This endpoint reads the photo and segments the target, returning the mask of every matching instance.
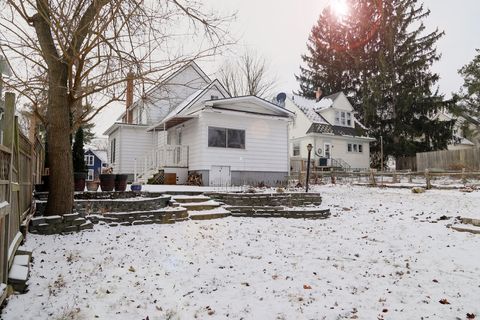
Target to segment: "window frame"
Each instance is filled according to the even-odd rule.
[[[113,138],[111,142],[110,148],[111,156],[111,163],[114,164],[115,164],[116,158],[116,138]]]
[[[241,129],[229,128],[212,126],[208,126],[207,131],[207,144],[208,148],[232,149],[239,150],[246,150],[246,131],[245,129]],[[224,144],[225,146],[224,147],[222,142],[222,146],[211,145],[210,142],[210,131],[211,129],[220,130],[224,130],[225,138]],[[243,133],[243,145],[240,147],[235,147],[229,146],[229,141],[228,135],[229,137],[229,131],[238,131],[242,133]]]
[[[292,145],[292,153],[294,157],[296,156],[300,156],[301,154],[300,142],[293,142]]]
[[[87,181],[93,181],[95,178],[94,169],[88,169],[87,174],[86,182]]]
[[[94,156],[90,154],[86,154],[88,155],[85,155],[84,159],[85,159],[86,166],[94,166]]]

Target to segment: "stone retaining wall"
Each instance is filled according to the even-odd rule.
[[[257,207],[272,206],[299,207],[309,205],[314,205],[316,206],[321,205],[322,200],[319,193],[242,193],[205,193],[205,195],[231,206],[259,206]]]
[[[74,213],[72,214],[68,214],[61,216],[41,216],[35,217],[31,219],[29,231],[32,233],[35,233],[47,235],[71,232],[76,232],[93,228],[93,223],[87,219],[83,217],[78,213]]]
[[[141,197],[137,193],[138,199],[130,197],[131,198],[103,199],[75,199],[74,204],[74,211],[79,213],[83,216],[91,214],[102,214],[108,212],[121,212],[144,211],[151,211],[166,207],[171,197],[169,196],[158,196],[154,198],[148,198],[142,195]],[[36,202],[36,216],[42,216],[45,210],[46,205],[46,201],[41,200]]]
[[[227,207],[233,217],[252,217],[273,218],[277,218],[320,219],[327,219],[330,215],[330,210],[328,209],[293,208],[275,207],[266,207],[244,206],[238,206],[234,207]]]
[[[86,217],[95,224],[102,222],[106,223],[112,227],[120,225],[124,226],[148,224],[168,224],[180,221],[184,221],[188,219],[188,213],[186,209],[177,207],[176,208],[170,207],[162,209],[150,211],[124,212],[116,212],[90,215]]]

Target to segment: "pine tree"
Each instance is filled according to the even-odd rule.
[[[360,118],[370,129],[370,134],[378,140],[370,146],[373,157],[379,160],[380,136],[384,137],[384,156],[411,156],[418,152],[445,148],[450,140],[453,123],[432,120],[432,116],[442,108],[450,108],[452,104],[445,101],[434,87],[440,77],[431,71],[431,65],[441,57],[436,51],[435,44],[444,34],[436,30],[424,35],[425,29],[422,21],[431,13],[415,0],[385,0],[381,2],[382,8],[377,7],[367,0],[351,0],[352,13],[339,29],[343,32],[343,41],[329,37],[330,41],[353,43],[343,46],[331,55],[341,58],[341,62],[333,63],[323,57],[328,49],[323,38],[330,34],[323,32],[320,36],[318,29],[331,31],[338,23],[329,20],[325,10],[310,37],[308,48],[310,54],[302,57],[307,66],[301,69],[302,75],[298,78],[302,95],[312,96],[309,90],[322,83],[331,83],[336,91],[344,91],[349,95]],[[371,28],[376,28],[372,34]]]
[[[459,93],[459,97],[464,108],[469,113],[476,116],[480,115],[480,49],[477,49],[477,54],[472,61],[463,67],[459,70],[459,74],[463,77],[464,81],[461,92]]]
[[[85,172],[86,170],[85,160],[84,145],[84,137],[83,128],[79,127],[76,132],[75,135],[75,140],[73,144],[72,150],[73,162],[73,166],[74,172]]]

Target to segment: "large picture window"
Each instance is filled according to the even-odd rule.
[[[232,148],[241,149],[245,149],[245,130],[232,129],[224,128],[212,127],[208,127],[208,147]]]

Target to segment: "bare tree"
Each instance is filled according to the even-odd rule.
[[[229,38],[222,24],[231,17],[220,17],[213,13],[206,14],[202,10],[201,3],[183,0],[6,0],[0,11],[0,51],[8,58],[14,74],[6,83],[10,90],[14,90],[28,98],[46,123],[48,146],[50,158],[50,191],[45,214],[64,214],[72,211],[73,201],[73,174],[70,135],[78,125],[89,122],[104,108],[113,102],[124,100],[125,90],[124,78],[132,71],[135,79],[153,85],[162,81],[168,71],[195,59],[216,54],[219,49],[228,44]]]
[[[268,65],[264,59],[258,56],[258,54],[252,51],[247,51],[242,55],[241,55],[235,63],[225,63],[219,72],[219,76],[220,80],[230,94],[234,96],[253,95],[264,98],[268,98],[275,86],[277,81],[275,77],[270,74]]]

